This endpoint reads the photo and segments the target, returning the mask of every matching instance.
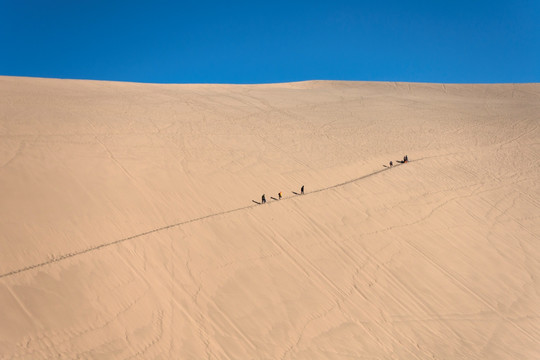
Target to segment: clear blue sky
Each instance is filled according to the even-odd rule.
[[[365,0],[298,1],[290,0],[242,1],[192,0],[187,1],[43,0],[0,0],[0,75],[171,83],[264,83],[322,79],[461,83],[540,82],[540,0],[445,0]]]

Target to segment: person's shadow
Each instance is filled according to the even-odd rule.
[[[294,191],[291,192],[296,195],[300,195],[300,194]]]
[[[255,203],[259,205],[261,204],[261,203],[254,200],[251,201]]]

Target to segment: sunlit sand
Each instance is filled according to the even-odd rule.
[[[540,359],[540,84],[455,85],[316,81],[265,85],[169,85],[0,77],[0,359],[454,359]],[[399,163],[408,154],[409,162]]]

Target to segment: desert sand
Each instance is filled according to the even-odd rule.
[[[264,85],[172,85],[0,77],[0,359],[540,359],[540,84],[444,85],[440,84],[315,81]],[[410,163],[395,163],[408,154]],[[269,202],[258,205],[264,193]],[[305,195],[295,195],[304,184]],[[283,200],[273,200],[282,190]]]

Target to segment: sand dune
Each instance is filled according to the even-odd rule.
[[[169,85],[0,77],[0,359],[439,359],[540,359],[540,84],[457,85],[318,81],[263,85]],[[387,162],[401,159],[406,153],[412,161],[389,168]],[[269,203],[257,205],[264,192]],[[304,184],[306,195],[296,195]],[[285,198],[273,200],[281,190]]]

